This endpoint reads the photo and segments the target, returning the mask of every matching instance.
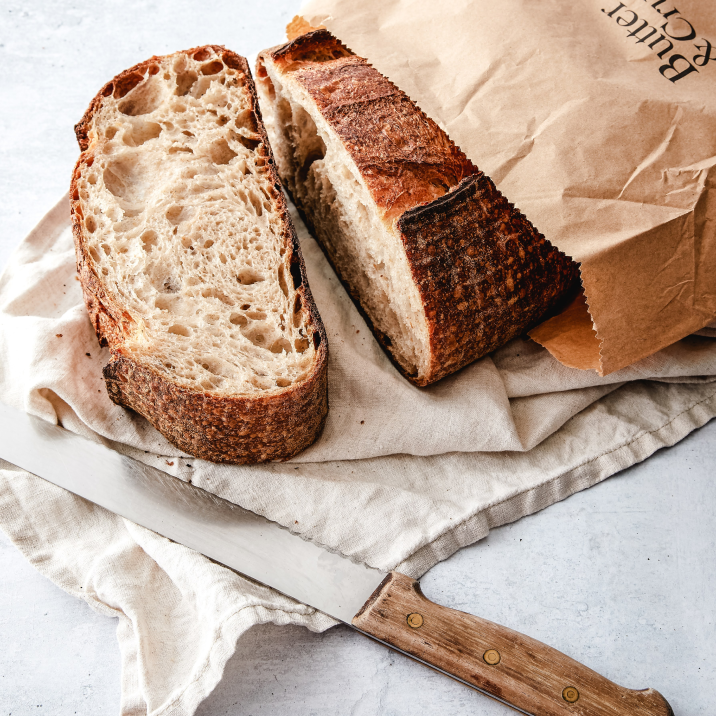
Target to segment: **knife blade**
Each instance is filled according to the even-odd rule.
[[[197,487],[55,425],[0,404],[0,458],[157,533],[186,546],[250,578],[336,618],[376,640],[530,716],[613,716],[620,713],[635,716],[674,716],[670,706],[656,690],[626,690],[561,653],[533,639],[470,614],[442,607],[424,598],[416,581],[397,572],[385,573],[326,550],[274,523]]]

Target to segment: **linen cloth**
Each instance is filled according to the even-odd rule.
[[[534,512],[643,459],[661,447],[672,444],[716,415],[716,343],[712,326],[635,365],[603,378],[562,366],[543,349],[522,337],[429,389],[417,389],[402,379],[384,356],[300,220],[293,214],[306,260],[309,282],[328,332],[330,411],[326,428],[316,444],[290,462],[256,466],[219,466],[182,455],[142,418],[109,402],[100,372],[109,355],[100,350],[84,308],[75,272],[67,198],[63,198],[18,248],[0,280],[0,400],[119,450],[263,515],[332,550],[386,571],[394,568],[416,577],[461,547],[484,537],[490,528]],[[43,574],[102,613],[119,617],[118,636],[122,658],[122,714],[191,714],[216,685],[240,635],[257,622],[296,623],[318,631],[335,624],[330,618],[243,578],[195,553],[5,463],[0,464],[0,527]]]

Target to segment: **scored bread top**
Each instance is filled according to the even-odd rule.
[[[325,30],[315,30],[259,55],[258,76],[269,98],[273,91],[266,67],[276,74],[310,113],[319,113],[323,124],[337,135],[379,211],[383,222],[403,247],[425,316],[429,349],[416,368],[406,364],[398,346],[366,316],[376,336],[401,371],[411,381],[422,386],[431,384],[500,346],[528,328],[570,291],[578,277],[578,266],[555,247],[519,212],[431,119],[386,78]]]
[[[216,461],[251,462],[290,457],[316,438],[326,414],[327,341],[306,279],[304,263],[280,185],[258,107],[253,82],[245,59],[219,46],[206,46],[164,57],[154,57],[118,75],[99,92],[75,130],[82,153],[72,179],[71,200],[77,259],[85,300],[100,342],[110,347],[112,358],[104,372],[111,398],[140,412],[182,450]]]
[[[326,30],[318,30],[297,38],[292,42],[268,53],[281,71],[291,73],[308,93],[351,155],[386,220],[394,219],[408,209],[439,197],[466,177],[480,171],[434,122],[421,112],[407,95],[360,57],[354,54]]]

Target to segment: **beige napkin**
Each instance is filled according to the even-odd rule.
[[[329,548],[376,567],[419,576],[438,561],[486,535],[491,527],[520,518],[593,484],[675,442],[716,415],[716,341],[706,336],[690,337],[636,365],[605,378],[564,367],[530,340],[520,339],[425,392],[407,385],[384,357],[299,220],[294,215],[307,263],[309,280],[329,334],[331,415],[319,443],[292,462],[250,467],[219,466],[182,456],[141,418],[109,402],[100,374],[107,353],[99,350],[82,302],[74,265],[67,202],[64,198],[17,249],[0,280],[0,399],[154,465],[280,523]],[[123,660],[121,714],[190,714],[216,685],[240,635],[254,623],[298,623],[319,631],[334,623],[331,619],[244,579],[185,548],[149,532],[6,464],[0,466],[0,527],[43,574],[102,613],[119,617],[118,637]]]

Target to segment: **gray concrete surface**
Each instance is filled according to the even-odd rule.
[[[424,592],[436,601],[501,622],[551,644],[629,688],[656,687],[668,698],[678,716],[712,716],[716,699],[716,563],[716,420],[674,447],[591,489],[517,523],[495,530],[489,537],[434,568],[423,580]],[[281,39],[284,26],[301,5],[298,1],[189,3],[184,0],[149,2],[37,2],[30,4],[4,0],[0,7],[0,197],[0,267],[12,250],[66,189],[77,151],[72,129],[96,90],[113,74],[149,56],[209,42],[222,44],[249,56]],[[266,626],[253,629],[240,641],[221,684],[199,709],[200,716],[239,716],[260,714],[389,716],[508,714],[509,709],[341,627],[318,636],[300,628]],[[59,714],[93,715],[117,712],[120,670],[114,620],[99,616],[43,579],[2,536],[0,540],[0,715]]]

